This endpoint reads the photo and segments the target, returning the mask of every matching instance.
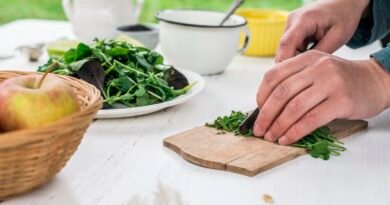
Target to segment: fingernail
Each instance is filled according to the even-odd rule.
[[[269,141],[273,141],[273,135],[269,130],[264,136],[265,140]]]
[[[254,131],[253,129],[255,136],[261,137],[262,136],[263,136],[264,133],[262,132],[264,132],[260,126],[256,123],[254,127]]]
[[[283,136],[279,138],[278,143],[281,145],[288,145],[288,138],[285,136]]]

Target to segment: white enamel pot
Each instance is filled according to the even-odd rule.
[[[166,10],[158,13],[156,16],[160,21],[160,39],[161,49],[164,55],[170,64],[179,68],[193,71],[203,75],[209,75],[221,73],[226,69],[236,54],[244,51],[247,47],[249,42],[250,36],[249,32],[246,26],[247,22],[245,18],[234,14],[223,26],[218,26],[225,14],[221,12],[206,11],[198,10]],[[245,42],[241,49],[238,49],[240,34],[245,31],[246,37]]]

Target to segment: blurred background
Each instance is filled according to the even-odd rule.
[[[53,19],[56,20],[65,20],[66,18],[61,5],[61,0],[0,0],[0,25],[10,21],[25,18]],[[143,11],[141,17],[141,22],[156,22],[154,15],[159,9],[176,8],[187,8],[206,9],[223,11],[227,10],[232,1],[226,0],[145,0]],[[311,0],[247,0],[243,6],[243,7],[266,8],[273,8],[287,10],[292,10]]]

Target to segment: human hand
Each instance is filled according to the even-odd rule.
[[[321,0],[309,6],[301,8],[293,12],[289,15],[285,31],[281,39],[276,56],[276,62],[281,62],[306,51],[310,43],[314,43],[313,49],[329,53],[332,53],[348,42],[353,35],[356,29],[364,11],[368,6],[370,0]]]
[[[267,72],[259,88],[257,96],[257,101],[258,105],[261,110],[254,126],[254,136],[262,136],[269,141],[277,141],[283,145],[292,144],[316,129],[336,119],[362,119],[372,117],[378,114],[390,106],[390,74],[381,68],[381,66],[374,60],[350,61],[328,54],[318,51],[312,50],[282,62],[278,64],[271,70]]]

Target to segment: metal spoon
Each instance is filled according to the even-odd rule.
[[[223,25],[230,17],[244,2],[244,0],[235,0],[226,14],[224,18],[219,25],[219,26],[223,26]]]
[[[29,46],[23,46],[19,47],[19,51],[23,54],[28,58],[30,62],[34,62],[38,61],[41,56],[43,53],[43,48],[45,45],[44,43],[41,43],[37,44]]]
[[[18,52],[19,52],[27,56],[30,61],[33,62],[37,61],[42,54],[43,52],[44,43],[35,43],[37,44],[25,45],[19,46],[9,53],[0,53],[0,61],[10,59],[15,57]]]

